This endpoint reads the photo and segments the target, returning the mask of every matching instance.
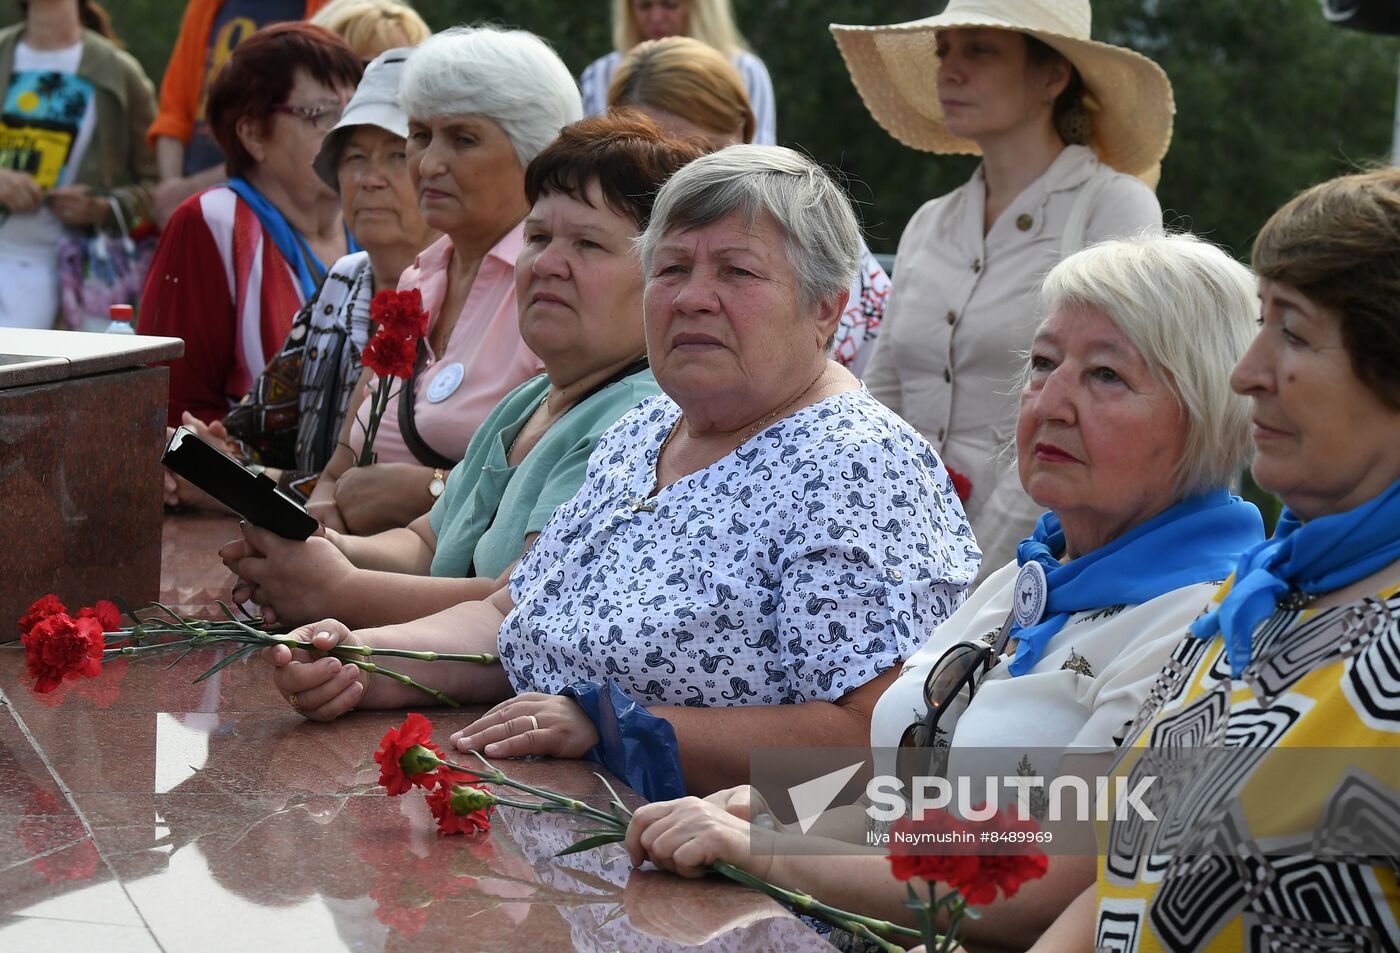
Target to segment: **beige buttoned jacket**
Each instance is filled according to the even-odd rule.
[[[984,236],[985,181],[980,167],[967,184],[922,206],[906,227],[899,245],[891,295],[865,378],[871,393],[910,422],[936,448],[948,466],[971,479],[972,493],[963,504],[983,554],[983,577],[1014,558],[1016,542],[1030,533],[1041,510],[1021,491],[1012,449],[1018,402],[1018,382],[1039,316],[1036,303],[1040,281],[1060,260],[1064,234],[1079,192],[1095,177],[1107,178],[1094,195],[1084,230],[1084,244],[1161,229],[1161,210],[1155,195],[1141,182],[1101,164],[1087,146],[1067,146],[1042,176],[1017,196]]]

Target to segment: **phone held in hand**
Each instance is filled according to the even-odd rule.
[[[164,466],[206,493],[252,524],[291,540],[306,540],[320,525],[299,503],[279,489],[274,481],[262,473],[255,473],[203,440],[187,427],[180,427],[173,434],[161,458]]]

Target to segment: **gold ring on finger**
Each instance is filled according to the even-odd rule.
[[[538,730],[540,726],[535,715],[531,714],[526,716],[531,725],[531,730]]]

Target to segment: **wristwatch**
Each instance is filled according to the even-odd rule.
[[[428,485],[428,491],[433,500],[437,500],[441,496],[445,489],[445,484],[447,473],[444,469],[438,468],[434,469],[432,477]]]

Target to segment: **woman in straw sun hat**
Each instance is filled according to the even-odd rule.
[[[1134,51],[1090,40],[1090,0],[951,0],[941,14],[899,25],[830,27],[857,88],[873,117],[901,143],[932,153],[981,154],[984,160],[967,184],[920,207],[901,235],[891,297],[865,378],[871,393],[915,425],[957,475],[966,511],[983,554],[984,575],[1012,559],[1016,543],[1029,534],[1040,512],[1021,488],[1010,460],[998,452],[1010,443],[1016,415],[1015,382],[1037,321],[1035,298],[1041,279],[1057,262],[1089,243],[1161,229],[1161,210],[1152,191],[1134,176],[1152,176],[1169,145],[1174,108],[1170,82],[1160,66]]]

